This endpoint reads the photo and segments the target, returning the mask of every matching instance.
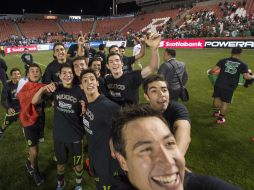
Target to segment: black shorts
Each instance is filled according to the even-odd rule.
[[[68,162],[68,158],[71,157],[73,166],[79,165],[83,164],[83,141],[76,142],[72,143],[62,142],[55,140],[54,143],[55,155],[57,160],[57,164],[62,165],[67,163]]]
[[[38,142],[40,142],[44,141],[44,117],[39,117],[37,121],[34,125],[26,127],[23,128],[24,135],[28,145],[30,147],[34,146],[38,144]]]
[[[3,124],[7,127],[12,124],[12,123],[17,121],[19,114],[20,113],[15,113],[15,115],[12,115],[6,114],[4,120]]]
[[[231,103],[232,97],[233,97],[234,89],[227,89],[216,86],[214,86],[214,90],[213,97],[216,98],[220,98],[223,102],[230,103]]]

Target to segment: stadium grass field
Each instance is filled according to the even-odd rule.
[[[238,185],[246,190],[254,190],[254,179],[253,175],[254,167],[254,143],[248,139],[254,135],[253,113],[254,109],[254,85],[247,89],[241,86],[238,87],[235,93],[232,105],[230,105],[226,118],[226,123],[220,126],[215,124],[215,119],[211,117],[212,111],[211,106],[212,100],[211,96],[213,89],[207,77],[206,71],[217,63],[219,59],[230,55],[230,49],[177,49],[177,59],[184,61],[186,63],[189,76],[189,80],[187,86],[190,96],[190,101],[185,104],[189,110],[192,123],[191,135],[192,139],[186,158],[186,164],[189,169],[196,173],[201,174],[213,175],[231,183]],[[46,109],[45,143],[40,144],[39,166],[46,179],[44,184],[40,187],[36,187],[32,179],[27,173],[25,167],[25,161],[27,154],[27,148],[19,122],[16,122],[7,129],[0,143],[0,190],[14,190],[19,189],[23,190],[42,189],[48,190],[55,189],[56,185],[56,165],[53,159],[52,124],[52,109]],[[46,52],[33,53],[34,60],[45,66],[41,66],[43,70],[48,63],[52,60],[52,51],[44,51]],[[21,54],[7,55],[5,59],[8,65],[8,73],[12,67],[17,67],[23,70],[23,65],[20,58]],[[67,189],[74,189],[75,183],[75,176],[69,164],[66,173]],[[243,50],[242,60],[248,63],[250,69],[254,69],[253,64],[254,57],[253,50]],[[85,189],[95,189],[93,179],[85,172],[83,176]],[[146,56],[142,59],[141,63],[147,63],[149,56],[149,49],[146,49]],[[5,112],[1,106],[0,111],[0,122],[2,124]],[[140,101],[144,102],[142,89],[140,89]],[[127,49],[127,55],[131,55],[131,49]],[[163,50],[161,48],[160,52],[162,61]]]

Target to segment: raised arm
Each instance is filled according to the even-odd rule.
[[[145,42],[150,48],[151,52],[151,56],[149,65],[143,68],[141,71],[142,78],[145,78],[151,74],[158,69],[159,65],[159,54],[158,50],[161,39],[161,36],[158,34],[154,33],[150,33],[149,35],[145,37]]]
[[[55,91],[56,89],[55,83],[51,83],[45,86],[40,88],[35,94],[32,99],[32,102],[31,103],[35,105],[41,103],[43,94],[47,93],[51,93]]]
[[[175,136],[174,134],[178,147],[183,155],[185,155],[188,149],[189,145],[191,141],[190,132],[191,134],[191,126],[189,121],[187,120],[177,120],[176,122],[175,120],[173,127],[175,130]]]

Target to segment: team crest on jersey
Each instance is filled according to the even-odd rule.
[[[237,69],[240,64],[239,62],[227,61],[225,65],[226,66],[225,71],[225,72],[233,75],[237,73]]]
[[[92,112],[88,109],[87,108],[86,114],[89,118],[90,120],[94,120],[94,116]]]

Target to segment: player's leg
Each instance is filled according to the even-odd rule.
[[[220,110],[222,106],[222,102],[220,96],[221,98],[221,89],[219,87],[215,86],[214,85],[213,100],[213,115],[214,117],[218,117],[220,113]]]
[[[13,122],[17,121],[18,117],[18,113],[14,115],[10,115],[6,114],[2,125],[0,128],[0,140],[1,138],[2,137],[4,132]]]
[[[54,140],[54,147],[56,159],[57,165],[57,190],[62,190],[64,188],[65,184],[64,176],[65,172],[65,164],[66,164],[68,160],[68,156],[66,147],[64,142],[59,142],[61,141]]]
[[[83,141],[79,141],[79,142],[72,143],[71,151],[69,152],[72,152],[73,162],[73,164],[76,176],[76,185],[75,190],[82,190],[82,183],[83,167]]]
[[[35,182],[37,186],[40,186],[44,181],[44,179],[41,174],[39,170],[38,163],[39,148],[38,144],[40,129],[40,123],[38,120],[33,126],[25,127],[24,129],[24,133],[29,149],[29,155],[28,159],[26,163],[26,167],[30,175],[32,175]]]
[[[225,118],[226,112],[227,114],[228,107],[231,102],[233,96],[233,92],[235,91],[226,89],[224,90],[223,91],[221,95],[222,105],[222,107],[221,108],[219,117],[217,117],[217,122],[218,124],[222,124],[225,123],[226,119]]]

